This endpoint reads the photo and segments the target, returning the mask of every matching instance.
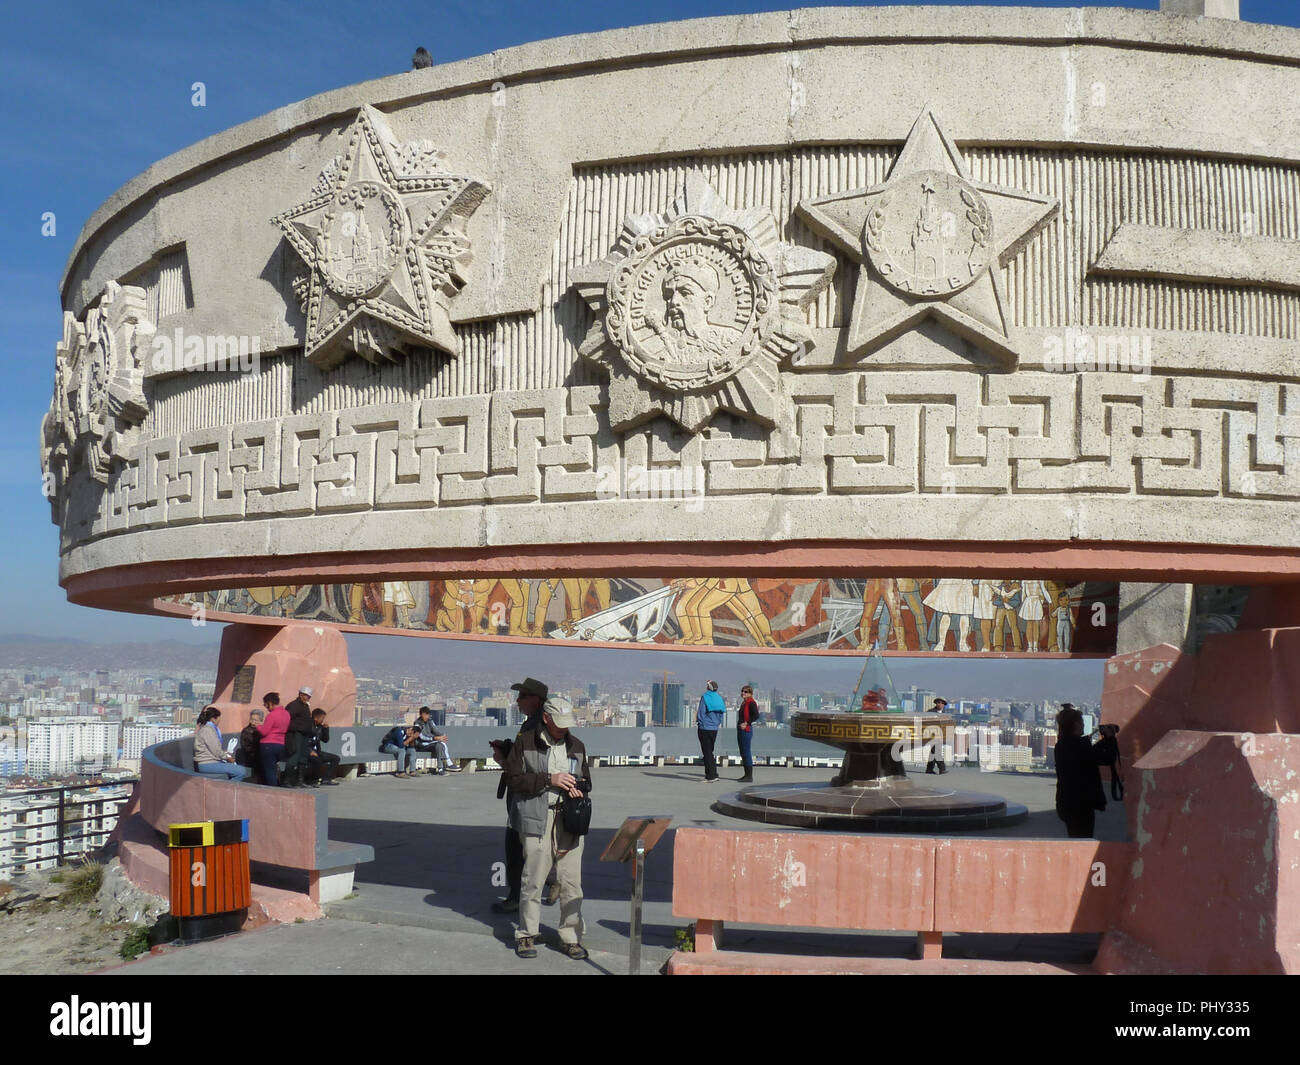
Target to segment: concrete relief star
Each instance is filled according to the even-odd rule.
[[[1058,211],[1058,200],[1014,188],[973,181],[956,147],[928,107],[915,122],[884,184],[800,202],[797,209],[809,224],[861,263],[846,344],[849,356],[864,356],[931,317],[964,339],[990,353],[1007,371],[1017,368],[1020,357],[1009,334],[1005,296],[1000,272]]]
[[[691,175],[667,212],[628,216],[608,257],[574,270],[574,285],[597,317],[579,352],[610,372],[609,421],[620,432],[664,413],[691,433],[701,430],[719,409],[770,427],[778,421],[781,364],[802,354],[813,343],[804,309],[830,281],[835,259],[826,253],[781,242],[772,210],[764,206],[733,210],[700,175]]]
[[[406,347],[428,347],[455,354],[456,342],[446,307],[463,283],[460,270],[471,258],[464,226],[490,189],[475,179],[443,173],[438,152],[425,142],[398,143],[378,111],[363,106],[349,132],[346,153],[325,167],[309,199],[272,219],[310,272],[297,284],[306,317],[305,357],[323,370],[332,368],[353,353],[373,362],[394,361]]]

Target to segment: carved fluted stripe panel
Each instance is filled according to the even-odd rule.
[[[183,311],[190,304],[187,297],[186,266],[186,251],[181,248],[160,257],[158,264],[158,281],[157,304],[155,311],[155,322],[166,316]]]
[[[1163,279],[1098,278],[1089,285],[1090,324],[1102,327],[1211,332],[1294,340],[1300,331],[1300,293],[1219,285],[1189,284]]]
[[[1296,169],[1250,162],[1145,155],[1088,153],[1080,155],[1074,167],[1073,212],[1078,219],[1079,257],[1085,267],[1094,260],[1121,223],[1255,235],[1294,240],[1300,238],[1300,173]],[[1097,327],[1199,331],[1293,339],[1300,324],[1300,294],[1159,279],[1101,277],[1089,279],[1084,290],[1088,307],[1080,322]]]
[[[294,374],[301,361],[299,352],[289,352],[261,358],[259,373],[183,374],[151,383],[152,394],[149,417],[143,427],[149,437],[167,437],[189,432],[283,416],[290,409]]]

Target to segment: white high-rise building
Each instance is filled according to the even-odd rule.
[[[59,838],[59,792],[0,794],[0,881],[15,874],[56,867],[61,851],[64,862],[77,855],[96,851],[104,846],[116,825],[121,810],[130,799],[131,787],[123,785],[69,789],[63,792],[64,832],[61,846]]]
[[[37,778],[87,771],[91,772],[109,767],[116,764],[120,723],[115,720],[108,721],[93,717],[44,718],[29,723],[26,772]]]
[[[133,723],[123,725],[122,751],[121,758],[123,762],[140,762],[144,748],[160,743],[193,734],[194,730],[193,726],[162,723]]]

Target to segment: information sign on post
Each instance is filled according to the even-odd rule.
[[[640,958],[642,930],[643,887],[645,858],[663,836],[673,818],[665,815],[627,817],[600,857],[601,861],[631,862],[633,866],[633,886],[631,906],[629,975],[638,975],[640,971]]]

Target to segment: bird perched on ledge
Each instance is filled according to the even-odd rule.
[[[412,59],[412,69],[423,69],[433,66],[433,61],[431,55],[424,47],[420,46],[416,50]]]

